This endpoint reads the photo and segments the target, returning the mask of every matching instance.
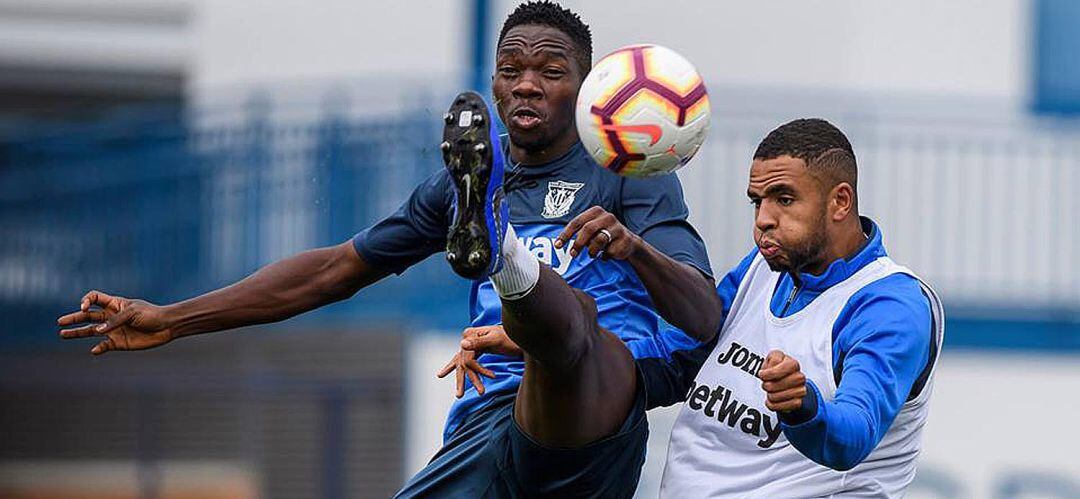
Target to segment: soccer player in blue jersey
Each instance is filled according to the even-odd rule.
[[[58,319],[62,326],[90,323],[61,331],[62,337],[104,336],[91,352],[150,348],[179,337],[281,320],[352,295],[362,288],[442,251],[456,272],[475,281],[471,295],[472,326],[501,326],[509,342],[472,363],[492,378],[483,392],[471,385],[452,408],[446,422],[443,449],[399,492],[398,497],[630,497],[636,488],[648,433],[644,409],[657,404],[651,393],[671,393],[667,371],[683,355],[716,333],[720,311],[703,243],[690,225],[677,176],[627,180],[597,166],[580,144],[573,118],[577,92],[591,65],[591,34],[577,15],[548,1],[522,4],[507,18],[499,37],[493,88],[497,111],[492,111],[477,94],[461,94],[447,112],[442,148],[447,167],[421,184],[395,213],[338,246],[314,250],[271,264],[236,284],[180,303],[162,306],[92,291],[83,298],[80,310]],[[509,138],[504,144],[494,130],[495,113],[507,124]],[[655,310],[687,319],[668,326]]]

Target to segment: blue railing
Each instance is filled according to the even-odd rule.
[[[338,243],[394,210],[421,180],[442,166],[438,154],[440,93],[431,90],[380,106],[364,103],[365,116],[347,114],[348,106],[330,102],[297,116],[261,98],[218,115],[190,115],[186,120],[132,113],[90,125],[42,131],[0,146],[0,302],[10,314],[3,331],[18,343],[49,344],[54,317],[74,306],[91,287],[166,303],[234,282],[269,262],[314,247]],[[860,209],[881,224],[891,256],[916,270],[943,294],[950,319],[950,340],[956,345],[1080,349],[1080,273],[1076,191],[1080,189],[1080,132],[1075,123],[1015,119],[992,121],[871,117],[854,114],[834,120],[852,137],[860,163]],[[769,112],[751,112],[737,107],[736,92],[717,92],[712,131],[705,148],[681,175],[692,219],[708,243],[714,269],[729,268],[749,250],[751,214],[743,194],[752,150],[765,132],[792,117],[786,105]],[[410,328],[456,329],[466,324],[467,283],[453,276],[438,256],[395,278],[386,280],[353,299],[291,322],[320,321],[369,326],[389,322]]]
[[[83,293],[92,288],[159,302],[176,301],[238,280],[266,263],[312,247],[339,243],[395,208],[413,186],[440,167],[437,121],[420,118],[364,119],[331,116],[314,123],[271,122],[264,110],[255,109],[240,124],[212,127],[133,121],[66,131],[60,136],[18,140],[7,145],[0,160],[0,301],[9,313],[4,336],[34,343],[51,330],[56,315],[75,306]],[[441,259],[435,258],[361,293],[358,298],[309,316],[306,320],[391,321],[426,327],[458,327],[466,322],[466,283],[452,276]]]

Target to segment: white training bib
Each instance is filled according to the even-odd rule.
[[[765,407],[765,394],[756,375],[769,351],[779,349],[798,360],[803,374],[817,386],[825,402],[834,399],[837,387],[833,370],[832,328],[838,316],[853,295],[870,283],[896,273],[915,274],[885,256],[873,261],[843,281],[827,289],[804,308],[787,317],[778,318],[770,311],[770,303],[781,273],[771,271],[763,258],[756,256],[741,284],[722,328],[717,346],[700,370],[673,427],[660,497],[680,498],[725,497],[805,498],[816,497],[899,497],[914,477],[922,430],[927,415],[933,372],[917,396],[906,402],[881,442],[862,463],[844,473],[813,462],[792,446],[782,434],[777,415]],[[936,294],[923,283],[923,290],[930,302],[938,353],[943,334],[941,306]]]

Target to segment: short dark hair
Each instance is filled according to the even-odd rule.
[[[857,186],[857,162],[851,144],[842,131],[824,119],[810,118],[795,120],[784,124],[770,132],[761,142],[754,154],[754,160],[767,160],[786,155],[803,160],[807,165],[819,178],[823,178],[825,186],[830,189],[840,182],[848,182],[855,190]]]
[[[501,43],[508,31],[515,27],[523,25],[540,25],[547,26],[557,29],[567,35],[575,44],[578,52],[575,56],[583,74],[587,74],[591,67],[592,55],[592,40],[590,28],[584,23],[579,15],[554,2],[542,0],[522,3],[509,15],[503,25],[497,42],[497,46]]]

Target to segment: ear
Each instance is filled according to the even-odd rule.
[[[855,195],[854,190],[850,184],[846,182],[840,182],[831,190],[829,204],[831,209],[830,218],[835,222],[842,221],[855,212]]]

